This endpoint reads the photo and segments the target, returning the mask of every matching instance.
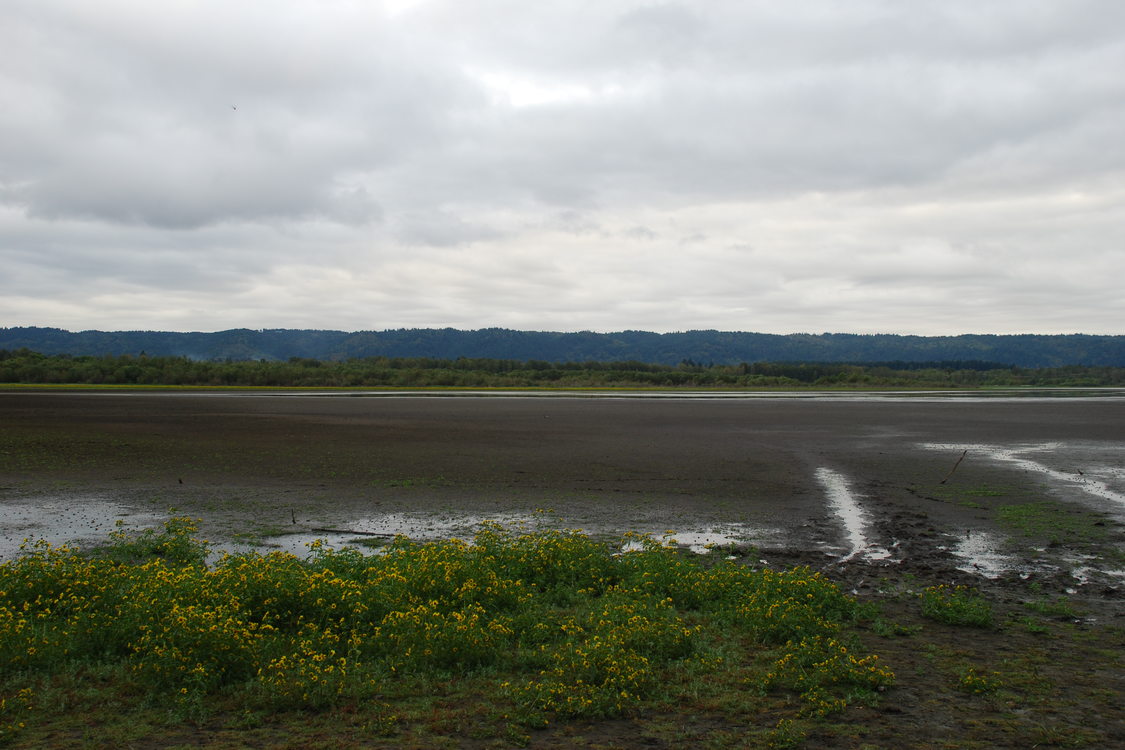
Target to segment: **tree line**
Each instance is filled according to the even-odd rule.
[[[235,329],[217,332],[103,331],[69,332],[58,328],[0,328],[0,349],[15,350],[25,348],[47,354],[96,355],[125,355],[184,356],[199,360],[286,360],[292,356],[334,361],[377,357],[454,359],[479,357],[517,361],[582,362],[646,362],[675,366],[684,359],[735,366],[743,362],[833,362],[858,364],[896,360],[919,362],[985,360],[1024,367],[1059,367],[1072,364],[1125,367],[1125,336],[1063,335],[965,335],[932,337],[879,334],[772,334],[702,330],[662,333],[630,330],[610,333],[525,331],[496,328],[475,330],[439,329],[406,329],[346,332],[342,331],[278,329]]]
[[[483,358],[373,357],[326,360],[297,356],[284,361],[195,360],[186,357],[133,355],[48,355],[26,349],[0,351],[0,383],[40,385],[215,386],[315,388],[340,387],[365,388],[393,387],[523,388],[648,387],[741,388],[846,387],[964,388],[1010,386],[1068,387],[1125,386],[1125,368],[1102,366],[1023,368],[984,361],[831,363],[791,362],[723,364],[699,363],[688,359],[674,365],[627,361],[556,362]]]

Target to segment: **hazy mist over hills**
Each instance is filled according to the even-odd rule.
[[[25,348],[45,354],[181,356],[201,360],[284,360],[295,357],[335,360],[371,357],[481,358],[555,362],[618,361],[675,364],[688,360],[703,364],[728,364],[760,362],[929,362],[984,361],[1020,367],[1055,367],[1068,365],[1125,366],[1125,336],[1071,335],[967,335],[931,337],[882,334],[770,334],[706,330],[668,333],[625,331],[611,333],[523,331],[497,328],[475,330],[439,329],[406,329],[350,332],[327,330],[272,329],[236,329],[216,332],[104,331],[69,332],[55,327],[0,327],[0,349],[15,350]]]

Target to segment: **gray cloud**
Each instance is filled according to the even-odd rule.
[[[1120,331],[1125,219],[1125,78],[1125,6],[1112,0],[859,2],[606,2],[579,9],[569,3],[419,1],[154,4],[16,0],[6,8],[0,68],[0,323],[115,328],[486,326],[573,329],[891,330],[914,333]]]

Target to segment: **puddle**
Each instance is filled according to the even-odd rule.
[[[1099,558],[1083,555],[1067,556],[1058,562],[1047,562],[1041,559],[1029,561],[999,551],[1003,545],[1002,539],[996,535],[979,531],[973,531],[959,537],[950,552],[962,561],[957,570],[991,579],[995,579],[1010,573],[1016,573],[1024,580],[1037,573],[1055,574],[1069,570],[1069,576],[1079,586],[1100,582],[1105,583],[1120,583],[1125,577],[1125,570],[1105,569],[1091,565]],[[1046,553],[1047,549],[1037,549],[1038,554]],[[1067,589],[1067,593],[1076,593],[1077,589]]]
[[[746,540],[731,536],[729,531],[710,530],[697,532],[681,532],[671,535],[668,540],[679,545],[686,546],[693,552],[699,554],[705,554],[709,552],[711,547],[729,546],[738,544]]]
[[[78,497],[63,501],[25,502],[0,505],[0,561],[17,557],[25,540],[44,540],[53,546],[68,545],[86,546],[107,541],[110,533],[119,529],[117,521],[123,521],[123,528],[130,530],[158,527],[166,520],[166,516],[140,511],[97,497]]]
[[[845,535],[851,548],[850,552],[842,558],[841,562],[860,556],[868,560],[884,560],[890,558],[891,553],[884,548],[873,545],[867,538],[867,515],[853,495],[846,479],[843,475],[830,469],[821,467],[816,470],[816,477],[826,491],[830,505],[844,526]]]
[[[1063,559],[1071,567],[1070,576],[1081,586],[1098,582],[1112,582],[1119,585],[1125,577],[1125,570],[1110,569],[1094,566],[1099,558],[1089,555],[1069,555]]]
[[[401,535],[420,542],[454,539],[470,542],[485,523],[495,523],[514,532],[529,532],[548,528],[565,529],[574,528],[556,516],[539,513],[465,514],[420,513],[393,513],[344,521],[325,522],[322,528],[305,528],[297,533],[272,536],[252,541],[236,539],[211,539],[208,561],[215,564],[224,554],[279,551],[306,558],[310,545],[319,540],[333,548],[356,547],[377,555],[379,545]],[[98,497],[79,497],[66,499],[0,504],[0,560],[16,558],[25,541],[45,540],[54,546],[69,544],[88,546],[106,542],[113,531],[123,529],[133,531],[159,527],[167,519],[166,515],[142,511]],[[782,537],[782,531],[739,524],[694,528],[668,533],[664,528],[646,530],[654,539],[668,539],[699,554],[706,554],[712,546],[755,545]],[[586,529],[593,536],[620,536],[621,530],[615,527]]]
[[[508,529],[531,531],[544,525],[543,516],[517,513],[488,515],[477,515],[392,513],[333,524],[319,530],[263,538],[260,544],[231,544],[226,551],[237,552],[265,548],[288,552],[303,558],[314,541],[322,540],[329,546],[335,548],[350,546],[370,549],[369,544],[378,541],[389,542],[398,534],[417,541],[431,541],[449,539],[471,540],[486,522],[495,522]]]
[[[1115,580],[1119,583],[1125,582],[1125,569],[1111,569],[1093,568],[1085,567],[1087,568],[1076,569],[1072,575],[1083,583],[1089,582],[1092,574]]]
[[[760,546],[765,542],[780,536],[780,530],[772,530],[738,524],[698,530],[680,531],[652,531],[644,532],[656,540],[684,547],[697,554],[708,554],[712,548],[747,545]],[[640,542],[632,541],[622,546],[622,552],[636,551],[642,549]]]
[[[967,573],[977,574],[990,579],[998,578],[1006,573],[1021,569],[1014,557],[1002,553],[998,551],[1002,544],[999,538],[989,533],[976,531],[960,537],[951,552],[965,563],[956,568]]]
[[[469,543],[485,522],[495,522],[507,529],[519,532],[540,530],[546,528],[572,528],[559,518],[528,514],[472,515],[439,515],[394,513],[381,516],[354,520],[324,530],[269,537],[256,544],[226,545],[224,551],[234,552],[265,548],[289,552],[300,557],[305,556],[312,541],[323,540],[331,547],[356,546],[371,548],[363,542],[390,541],[396,535],[403,535],[419,542],[458,538]],[[780,531],[739,524],[671,532],[664,530],[638,530],[658,540],[666,540],[700,554],[707,554],[713,546],[757,544],[780,535]],[[615,529],[585,529],[593,536],[616,535],[619,531]],[[632,542],[623,546],[623,552],[639,548],[639,543]]]
[[[1109,482],[1121,480],[1123,473],[1120,468],[1109,466],[1093,466],[1063,470],[1052,468],[1039,461],[1032,460],[1025,455],[1044,452],[1061,453],[1065,450],[1062,444],[1056,442],[1027,445],[1014,448],[982,444],[948,444],[926,443],[921,446],[926,449],[947,451],[953,454],[968,451],[968,457],[980,453],[994,461],[1010,464],[1019,468],[1046,476],[1068,487],[1080,490],[1088,494],[1120,505],[1119,512],[1125,512],[1125,493],[1112,488]]]
[[[470,538],[487,523],[496,523],[508,529],[532,529],[542,527],[544,519],[540,516],[532,514],[514,513],[483,515],[469,514],[391,513],[375,517],[359,519],[342,525],[342,529],[356,531],[368,535],[381,535],[391,538],[399,534],[420,541],[455,538]]]

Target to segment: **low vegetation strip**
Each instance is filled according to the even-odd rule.
[[[732,364],[702,364],[687,359],[676,366],[641,362],[557,362],[467,358],[454,359],[378,357],[326,360],[294,357],[288,360],[213,361],[167,356],[91,356],[47,355],[23,349],[14,351],[0,350],[0,383],[51,385],[212,386],[240,387],[345,388],[445,387],[468,388],[614,388],[692,387],[703,388],[843,387],[848,388],[953,388],[1026,386],[1047,387],[1096,387],[1125,385],[1125,367],[1071,366],[1029,369],[982,361],[835,363],[813,362],[763,362]]]
[[[865,653],[849,635],[850,626],[871,613],[827,579],[809,569],[757,570],[727,561],[707,563],[645,536],[632,538],[625,553],[576,531],[517,531],[489,524],[469,543],[455,540],[418,543],[399,537],[378,556],[313,544],[306,559],[280,552],[228,555],[212,566],[204,564],[209,550],[187,518],[173,518],[161,532],[115,533],[106,546],[88,553],[41,543],[26,546],[21,556],[0,566],[0,737],[10,740],[58,719],[57,706],[85,680],[129,711],[156,707],[189,724],[234,704],[249,712],[349,710],[367,712],[387,734],[402,731],[399,712],[412,695],[445,693],[465,684],[491,714],[491,732],[501,738],[561,718],[613,717],[643,705],[673,704],[716,678],[753,696],[775,696],[775,732],[793,733],[792,720],[811,721],[873,698],[895,679],[875,654]]]

